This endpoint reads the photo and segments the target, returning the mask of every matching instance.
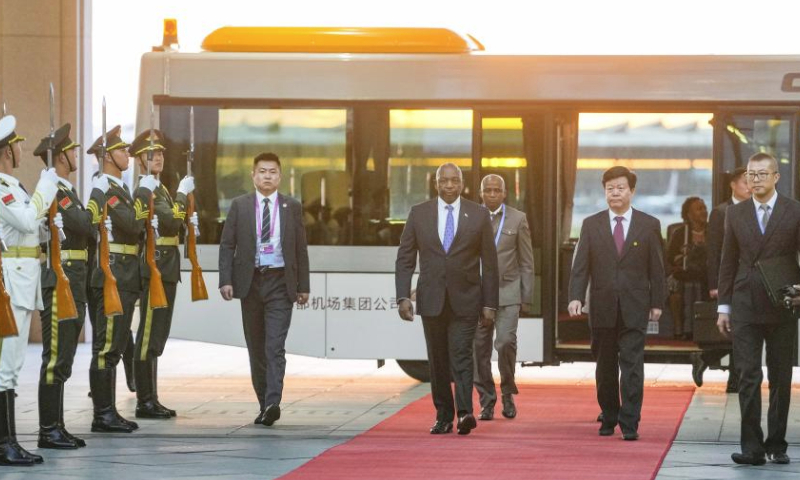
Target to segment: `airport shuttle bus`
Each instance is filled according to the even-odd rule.
[[[533,302],[523,306],[518,333],[518,359],[525,364],[544,365],[591,359],[587,317],[570,318],[566,311],[570,266],[582,219],[606,208],[601,173],[613,165],[627,165],[640,176],[632,206],[660,218],[665,238],[670,224],[681,223],[681,204],[685,198],[699,195],[710,209],[731,196],[723,174],[745,164],[751,154],[761,151],[775,155],[780,165],[779,193],[800,197],[797,168],[800,103],[800,56],[535,56],[490,54],[476,40],[442,29],[224,28],[209,34],[201,52],[155,51],[142,56],[136,131],[148,128],[150,101],[156,105],[158,124],[167,136],[167,160],[162,179],[172,192],[186,171],[190,107],[194,107],[196,132],[195,193],[201,223],[198,252],[211,298],[191,303],[189,282],[180,283],[172,332],[173,337],[244,346],[239,301],[224,302],[218,293],[218,242],[232,198],[252,191],[252,158],[261,151],[277,152],[282,162],[281,193],[298,199],[303,204],[311,267],[311,294],[307,306],[296,306],[287,343],[288,353],[330,358],[396,360],[411,377],[426,378],[426,353],[421,321],[401,322],[396,310],[394,269],[397,245],[411,206],[436,196],[434,173],[439,164],[452,161],[464,171],[464,197],[479,202],[479,179],[492,172],[505,178],[508,204],[525,212],[531,227],[535,261]],[[668,304],[660,324],[649,329],[645,358],[650,362],[687,362],[700,348],[693,335],[707,334],[708,324],[689,321],[690,339],[677,339]]]

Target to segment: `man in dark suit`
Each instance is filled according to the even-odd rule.
[[[597,396],[603,419],[598,433],[602,436],[611,436],[619,423],[624,440],[637,440],[643,395],[644,373],[643,367],[645,338],[648,321],[659,321],[666,296],[660,222],[655,218],[630,207],[636,186],[637,176],[625,167],[617,166],[609,169],[603,175],[602,180],[609,208],[587,218],[583,222],[570,277],[568,310],[571,316],[580,315],[585,301],[587,287],[591,284],[589,314],[592,331],[592,351],[597,361],[596,372]]]
[[[718,299],[718,286],[719,268],[722,251],[722,246],[724,235],[725,212],[730,205],[737,204],[748,199],[751,195],[745,174],[747,169],[739,166],[730,175],[730,187],[732,195],[728,200],[716,206],[711,212],[707,228],[707,263],[709,295],[712,299]],[[693,379],[698,387],[703,385],[703,373],[710,364],[717,364],[722,357],[731,353],[731,349],[715,349],[706,351],[693,357],[693,368],[692,373]],[[735,370],[735,362],[731,355],[729,367],[729,376],[726,389],[726,393],[738,393],[738,375]]]
[[[718,327],[723,334],[733,336],[733,351],[739,375],[739,399],[741,414],[741,453],[732,454],[733,462],[740,464],[760,465],[766,462],[765,453],[773,463],[788,464],[786,433],[791,394],[792,366],[797,336],[797,321],[788,310],[773,304],[770,300],[757,267],[758,261],[784,256],[787,262],[796,262],[800,244],[800,203],[778,194],[775,188],[780,176],[776,159],[767,153],[757,153],[748,160],[747,175],[753,198],[727,208],[725,222],[725,231],[719,277]],[[763,378],[761,358],[765,343],[769,384],[768,435],[765,442],[761,424],[761,385]]]
[[[447,163],[440,166],[436,173],[438,197],[413,206],[402,234],[396,262],[396,293],[400,318],[413,322],[414,310],[411,300],[411,283],[419,255],[420,272],[416,293],[417,309],[422,318],[430,367],[433,402],[437,412],[436,421],[430,430],[430,434],[444,434],[452,432],[454,415],[458,416],[457,430],[459,434],[466,435],[477,426],[473,411],[472,397],[474,364],[473,359],[473,342],[477,325],[491,326],[498,306],[499,286],[497,255],[488,210],[475,203],[460,197],[463,186],[462,172],[455,164]],[[455,386],[456,412],[450,385],[451,371]]]
[[[281,177],[281,162],[275,153],[262,153],[255,157],[252,175],[256,192],[240,196],[234,199],[229,210],[222,233],[219,257],[220,293],[225,300],[241,299],[244,332],[250,360],[252,383],[260,404],[260,412],[254,423],[269,426],[279,419],[285,369],[285,344],[291,320],[293,303],[306,304],[310,289],[308,252],[301,204],[295,199],[278,193]]]

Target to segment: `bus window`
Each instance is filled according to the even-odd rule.
[[[463,196],[470,197],[472,154],[472,125],[473,119],[471,110],[389,110],[389,123],[390,148],[389,157],[389,216],[391,224],[400,226],[392,228],[392,245],[398,245],[402,226],[412,206],[436,196],[435,181],[435,173],[438,166],[447,162],[455,163],[462,169],[464,177],[464,189]]]
[[[771,154],[779,161],[779,172],[783,178],[776,186],[778,192],[793,198],[792,189],[792,160],[791,115],[774,115],[722,114],[714,118],[722,133],[722,162],[723,170],[730,171],[739,166],[745,166],[749,157],[755,153],[762,152]]]
[[[345,170],[347,109],[220,109],[216,169],[220,216],[224,220],[232,198],[253,191],[251,175],[253,158],[259,153],[269,151],[276,153],[282,161],[282,175],[280,193],[297,198],[303,206],[309,245],[337,245],[344,237],[350,214],[350,176]]]

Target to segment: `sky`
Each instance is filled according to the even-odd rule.
[[[656,2],[647,0],[548,0],[497,0],[478,2],[467,0],[360,0],[284,0],[280,1],[230,0],[94,0],[92,8],[92,33],[94,134],[98,136],[101,97],[107,98],[109,124],[133,124],[137,99],[139,62],[142,54],[160,44],[164,17],[178,19],[179,40],[182,51],[199,51],[203,38],[215,29],[226,25],[245,26],[399,26],[444,27],[472,35],[482,43],[490,53],[543,54],[800,54],[798,27],[800,3],[789,0],[673,0]]]

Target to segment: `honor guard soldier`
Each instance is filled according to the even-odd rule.
[[[116,126],[95,141],[87,152],[97,155],[103,174],[97,176],[92,183],[93,188],[87,208],[92,214],[92,224],[99,226],[105,208],[111,221],[113,242],[109,242],[108,266],[115,279],[123,313],[110,316],[105,315],[103,259],[99,249],[97,254],[99,261],[94,265],[90,280],[91,294],[96,307],[93,341],[93,353],[90,368],[90,385],[94,408],[93,432],[118,432],[129,433],[139,428],[138,424],[122,417],[115,407],[116,369],[128,341],[135,305],[140,293],[140,276],[138,260],[138,245],[148,213],[146,204],[141,200],[148,198],[142,191],[149,193],[155,189],[155,181],[152,177],[141,181],[135,200],[120,177],[129,165],[128,144],[120,138],[120,126]]]
[[[13,169],[18,168],[21,157],[20,142],[25,139],[15,134],[16,120],[12,115],[0,118],[0,230],[7,249],[2,252],[2,269],[3,279],[10,301],[19,336],[0,337],[0,465],[31,465],[44,462],[42,457],[28,452],[17,443],[15,421],[15,391],[25,357],[32,314],[34,310],[43,308],[40,284],[40,230],[45,215],[56,194],[58,177],[53,170],[44,170],[32,196],[25,189],[17,179],[11,176]]]
[[[142,293],[140,299],[140,317],[134,353],[134,367],[137,401],[136,418],[170,418],[175,416],[176,412],[163,406],[159,401],[157,390],[157,361],[163,352],[170,330],[177,287],[180,277],[180,263],[179,234],[186,217],[187,195],[194,190],[194,178],[186,177],[179,184],[176,199],[172,198],[166,187],[158,181],[153,194],[153,217],[157,218],[158,234],[155,238],[155,258],[168,304],[166,308],[150,309],[150,270],[143,250],[141,258]],[[156,177],[162,172],[164,165],[164,136],[160,130],[148,129],[136,137],[128,151],[139,161],[141,170]],[[196,213],[191,221],[197,226]]]
[[[59,178],[56,198],[58,213],[52,221],[66,234],[61,244],[61,265],[68,280],[78,315],[76,319],[58,320],[57,280],[55,271],[45,258],[41,262],[42,294],[44,307],[41,311],[42,339],[43,350],[39,384],[39,448],[74,449],[87,445],[83,440],[70,434],[65,428],[64,417],[64,383],[70,378],[79,337],[85,318],[87,300],[88,260],[87,247],[95,240],[96,232],[92,224],[92,214],[85,209],[74,187],[69,180],[69,175],[77,170],[76,149],[81,146],[70,139],[71,124],[65,124],[56,131],[53,138],[45,137],[33,153],[47,163],[49,145],[52,140],[52,164]]]

